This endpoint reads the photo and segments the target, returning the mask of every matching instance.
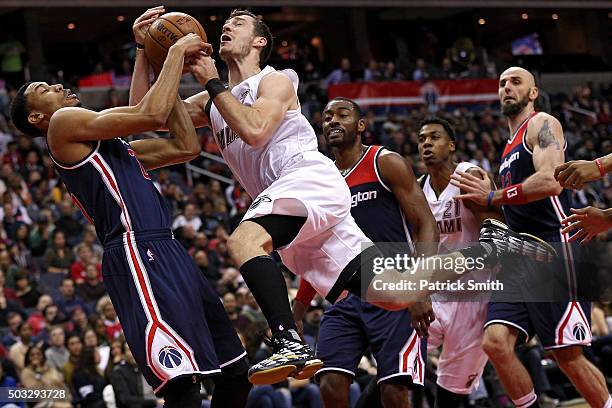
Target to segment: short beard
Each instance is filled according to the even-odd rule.
[[[524,108],[528,105],[529,101],[528,94],[522,99],[515,103],[507,104],[502,103],[502,111],[503,115],[509,118],[515,117],[522,112]]]

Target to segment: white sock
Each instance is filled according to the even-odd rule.
[[[612,408],[612,396],[609,395],[609,397],[605,403],[603,407],[604,408]]]
[[[526,408],[532,405],[533,403],[537,401],[537,396],[533,388],[528,394],[524,396],[512,401],[516,407],[517,408]]]

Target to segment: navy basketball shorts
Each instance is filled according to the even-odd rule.
[[[170,379],[188,375],[209,376],[225,373],[229,375],[246,369],[246,353],[222,306],[220,299],[208,281],[201,273],[183,246],[174,239],[169,229],[132,233],[124,233],[121,238],[105,246],[102,267],[104,282],[120,320],[128,344],[147,381],[158,395],[163,393],[162,388]]]
[[[519,331],[518,343],[528,342],[536,333],[545,349],[552,349],[578,345],[583,346],[590,345],[592,338],[590,325],[591,317],[591,302],[578,301],[579,283],[579,276],[576,271],[578,254],[573,243],[567,243],[567,235],[563,236],[558,230],[553,232],[533,234],[552,244],[558,252],[558,258],[556,262],[546,265],[523,260],[519,265],[513,264],[512,267],[521,269],[509,272],[503,280],[504,286],[503,296],[494,291],[489,306],[485,328],[493,324],[501,324],[515,328]],[[523,302],[509,302],[509,292],[512,298],[530,300]],[[555,301],[529,301],[540,298],[553,299]]]
[[[360,361],[369,346],[377,363],[377,382],[379,383],[404,376],[406,385],[423,385],[426,353],[426,340],[417,335],[411,326],[411,317],[407,310],[393,312],[382,309],[363,301],[357,296],[351,294],[339,301],[326,311],[320,325],[316,354],[324,363],[324,367],[317,372],[317,376],[330,372],[343,373],[354,377]]]

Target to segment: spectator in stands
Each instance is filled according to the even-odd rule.
[[[41,331],[45,328],[46,324],[43,312],[47,306],[53,304],[53,300],[51,296],[46,294],[44,294],[39,297],[36,305],[36,309],[29,315],[27,321],[32,328],[33,336],[37,337]]]
[[[127,344],[128,343],[124,343],[124,352],[121,361],[115,365],[110,375],[110,382],[113,388],[115,396],[115,400],[117,408],[143,408],[154,407],[158,404],[151,388],[146,382]]]
[[[395,63],[391,61],[389,61],[385,66],[385,68],[382,74],[383,80],[388,81],[402,80],[404,77],[397,69]]]
[[[242,309],[241,314],[249,319],[252,323],[257,324],[262,324],[266,321],[264,316],[252,293],[249,291],[246,295],[245,300],[245,304]]]
[[[77,246],[77,259],[71,266],[71,271],[70,275],[73,280],[77,285],[83,283],[86,278],[86,274],[85,269],[88,264],[93,264],[98,272],[98,277],[101,278],[101,265],[100,258],[95,257],[91,247],[86,244],[82,243]]]
[[[444,80],[456,79],[457,78],[457,74],[453,69],[451,60],[447,57],[446,57],[442,60],[442,64],[440,72],[439,77]]]
[[[60,295],[54,300],[64,315],[71,316],[75,309],[79,308],[88,313],[89,309],[84,300],[79,296],[76,293],[74,281],[70,277],[65,277],[62,282],[59,288]]]
[[[221,187],[221,183],[218,180],[212,179],[209,184],[210,189],[209,194],[210,199],[213,204],[213,208],[214,212],[222,214],[226,214],[228,212],[227,203],[225,198],[224,193]]]
[[[98,302],[96,310],[97,310],[99,314],[103,316],[104,320],[104,324],[106,328],[107,339],[115,339],[120,335],[122,331],[120,323],[113,305],[109,296],[103,296]]]
[[[98,368],[100,372],[104,372],[109,361],[110,357],[110,347],[106,341],[103,345],[99,343],[99,338],[95,330],[91,328],[86,329],[83,335],[83,343],[85,347],[92,347],[96,350],[98,361]]]
[[[89,318],[89,325],[94,331],[98,339],[98,346],[110,346],[110,342],[106,331],[106,327],[104,323],[104,319],[99,315],[97,313],[93,313]]]
[[[85,269],[85,280],[81,283],[77,285],[77,292],[83,299],[86,303],[96,302],[107,293],[104,285],[99,277],[99,271],[96,264],[90,262]],[[88,248],[87,251],[91,251]]]
[[[72,313],[70,322],[73,332],[82,336],[85,332],[88,329],[89,325],[86,313],[82,307],[78,306],[72,309]]]
[[[200,270],[201,273],[213,284],[222,277],[218,271],[218,269],[213,269],[209,268],[209,262],[207,254],[204,250],[198,250],[194,253],[193,257],[196,264]]]
[[[88,224],[84,228],[82,241],[81,245],[85,245],[89,247],[92,251],[95,258],[99,260],[102,259],[103,250],[102,246],[97,243],[97,238],[94,225]]]
[[[19,341],[19,334],[18,329],[21,325],[23,321],[23,318],[19,311],[13,311],[7,313],[6,321],[9,331],[4,337],[2,341],[3,345],[8,348],[10,347]]]
[[[241,310],[237,303],[235,294],[231,292],[228,292],[223,295],[223,305],[226,312],[228,316],[234,327],[238,331],[243,331],[251,322],[249,318],[241,314]]]
[[[55,223],[57,229],[64,232],[65,235],[68,239],[69,245],[73,246],[77,244],[81,235],[83,227],[76,217],[77,210],[71,201],[65,199],[60,204],[60,216]]]
[[[21,269],[15,276],[15,280],[16,292],[22,303],[25,308],[31,308],[36,306],[41,294],[35,286],[32,281],[27,271]]]
[[[19,303],[20,301],[17,295],[14,290],[14,289],[5,286],[5,274],[4,269],[0,268],[0,294],[3,294],[6,299],[9,300],[15,301]]]
[[[16,314],[21,318],[22,307],[20,303],[12,300],[7,299],[1,292],[0,294],[0,326],[2,327],[11,326],[10,317]],[[15,322],[17,318],[13,317],[13,321]],[[6,335],[10,337],[10,332]],[[10,344],[4,344],[8,346]]]
[[[106,385],[106,381],[99,370],[98,365],[100,361],[100,357],[95,347],[85,346],[81,353],[77,364],[74,370],[72,381],[72,387],[74,394],[74,401],[82,408],[106,408],[102,395],[102,391]]]
[[[70,400],[70,394],[66,388],[62,374],[52,366],[46,362],[45,355],[41,347],[37,346],[33,346],[26,351],[25,358],[25,366],[21,374],[21,383],[25,389],[54,390],[65,390],[67,397],[65,401],[53,401],[53,407],[58,408],[67,408],[71,407]]]
[[[51,221],[51,217],[48,210],[44,210],[39,213],[35,223],[33,225],[28,238],[28,246],[31,250],[32,256],[39,257],[43,256],[46,251],[50,236],[53,230],[53,227]]]
[[[78,363],[83,347],[81,339],[79,335],[75,333],[70,333],[66,338],[66,347],[69,353],[69,357],[67,362],[63,365],[62,372],[67,384],[72,384],[73,373],[75,368]]]
[[[371,59],[368,63],[368,65],[366,69],[364,69],[363,76],[364,81],[369,82],[377,81],[382,80],[382,73],[379,71],[378,66],[378,62],[373,59]]]
[[[412,75],[412,79],[416,81],[426,81],[430,79],[431,75],[431,74],[428,68],[424,59],[419,57],[416,61],[416,67]]]
[[[5,371],[3,364],[0,364],[0,388],[8,388],[17,389],[17,382],[16,378],[15,378]],[[10,402],[0,402],[0,408],[25,408],[25,403],[21,402],[16,402],[12,401]]]
[[[54,273],[61,273],[68,275],[70,268],[73,263],[75,258],[72,250],[66,247],[66,241],[64,232],[58,229],[53,231],[52,238],[52,246],[45,251],[44,258],[44,262],[47,272]]]
[[[592,323],[593,339],[591,347],[592,355],[592,359],[594,363],[601,367],[603,373],[608,377],[612,377],[612,335],[606,319],[605,308],[606,310],[606,305],[601,302],[594,302],[592,312]]]
[[[48,363],[59,371],[61,371],[64,366],[68,361],[70,355],[68,350],[65,345],[65,330],[60,326],[53,326],[50,331],[49,340],[49,347],[45,351],[45,356]]]
[[[202,225],[202,221],[196,213],[196,208],[194,204],[188,203],[185,206],[183,214],[178,215],[175,219],[172,225],[172,230],[176,230],[182,228],[186,225],[190,225],[193,231],[199,231]]]
[[[45,326],[51,326],[62,323],[66,321],[66,316],[62,313],[57,305],[53,303],[49,305],[43,310],[43,314],[45,321]]]
[[[10,347],[9,352],[9,358],[13,363],[18,374],[20,374],[24,366],[25,358],[27,350],[32,346],[32,330],[30,326],[27,322],[23,322],[18,326],[17,331],[19,336],[19,340]]]
[[[475,153],[474,154],[474,158],[470,160],[470,163],[474,164],[480,167],[484,170],[489,173],[491,173],[491,166],[489,160],[485,157],[483,152],[481,149],[477,149]]]
[[[350,60],[346,57],[341,59],[339,68],[334,69],[324,81],[324,87],[327,88],[332,85],[351,82],[351,65]]]

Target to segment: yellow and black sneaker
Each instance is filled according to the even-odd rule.
[[[550,262],[557,257],[557,252],[552,246],[541,239],[532,235],[525,233],[518,233],[510,229],[507,225],[500,221],[493,219],[486,219],[481,226],[479,242],[484,243],[491,243],[495,248],[498,258],[511,254],[528,257],[532,260],[542,262]]]
[[[296,332],[294,337],[291,333],[287,336],[276,334],[270,339],[264,339],[265,342],[273,348],[273,355],[256,364],[249,369],[248,376],[250,382],[255,385],[259,385],[274,384],[285,380],[291,376],[300,379],[305,379],[309,378],[313,375],[323,366],[323,362],[315,356],[309,346],[300,339]],[[288,333],[295,330],[288,330]]]

